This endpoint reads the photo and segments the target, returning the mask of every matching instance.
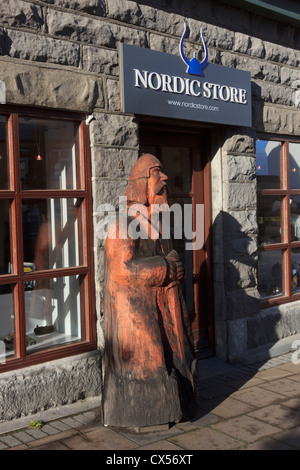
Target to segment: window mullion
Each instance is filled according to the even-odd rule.
[[[284,275],[283,278],[285,285],[283,286],[285,290],[284,291],[287,296],[290,297],[292,292],[291,291],[291,241],[290,218],[290,192],[289,169],[289,157],[288,146],[287,142],[284,142],[281,149],[281,156],[283,164],[284,172],[284,182],[287,193],[284,199],[284,212],[283,216],[284,232],[285,240],[287,244],[287,249],[283,253],[283,271]]]
[[[10,151],[11,187],[14,191],[15,195],[12,206],[12,210],[13,252],[13,267],[14,273],[18,275],[19,281],[15,289],[15,342],[16,354],[19,358],[24,359],[26,354],[26,336],[25,313],[24,291],[23,282],[23,253],[22,230],[22,216],[20,192],[20,171],[18,117],[18,114],[11,114],[9,120],[9,132],[10,138],[9,143]]]

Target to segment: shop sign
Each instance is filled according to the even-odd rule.
[[[251,77],[249,72],[209,63],[208,58],[208,51],[201,29],[201,36],[204,48],[204,57],[201,62],[194,56],[191,60],[184,52],[184,41],[186,30],[186,25],[180,42],[178,55],[173,55],[121,43],[119,47],[121,92],[121,108],[123,112],[146,115],[242,126],[252,126],[251,107]]]

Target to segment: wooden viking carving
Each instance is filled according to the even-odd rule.
[[[160,161],[152,155],[144,154],[138,160],[131,173],[125,193],[127,205],[123,213],[109,228],[105,244],[104,324],[105,330],[105,363],[103,401],[103,420],[105,425],[124,427],[146,426],[180,421],[185,418],[190,418],[195,412],[195,397],[191,367],[193,356],[190,336],[187,332],[188,323],[185,305],[180,285],[184,277],[184,268],[176,251],[172,249],[171,240],[162,238],[160,223],[154,223],[150,212],[157,210],[157,206],[167,207],[167,176],[163,174]]]

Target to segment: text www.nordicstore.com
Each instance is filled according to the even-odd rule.
[[[205,104],[190,102],[180,101],[172,100],[168,100],[168,105],[175,106],[186,107],[208,111],[219,111],[219,107],[217,106],[210,106]]]

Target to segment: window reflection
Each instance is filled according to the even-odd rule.
[[[23,190],[42,189],[77,189],[76,176],[76,159],[75,138],[77,127],[74,123],[63,121],[57,121],[27,118],[19,118],[20,150],[20,161],[21,183]]]
[[[291,278],[292,293],[299,292],[300,290],[300,248],[293,248],[291,251],[291,264],[292,274],[291,272],[292,280]]]
[[[256,143],[256,167],[257,175],[258,189],[276,189],[280,188],[280,157],[281,143],[279,142],[264,140],[258,140]]]
[[[299,241],[300,239],[300,196],[291,196],[290,201],[290,213],[291,235],[291,241]]]
[[[9,285],[0,285],[0,303],[1,307],[0,314],[0,364],[5,362],[6,358],[10,356],[14,355],[15,346],[14,327],[14,313],[13,290],[13,286]]]
[[[0,274],[6,274],[11,273],[11,251],[10,230],[10,201],[4,200],[0,200]]]
[[[84,314],[84,296],[82,287],[83,279],[79,276],[70,276],[51,279],[36,283],[34,289],[29,291],[25,291],[26,329],[27,340],[27,350],[34,353],[37,349],[53,347],[62,344],[79,341],[83,339],[83,332],[81,329],[81,319]]]
[[[291,143],[290,141],[289,146],[289,168],[290,172],[289,174],[290,184],[290,188],[293,189],[299,189],[300,187],[300,144],[298,143]]]
[[[77,199],[65,199],[60,199],[22,200],[23,239],[24,270],[30,271],[63,268],[73,266],[78,266],[82,261],[82,247],[80,247],[79,231],[81,230],[81,206]]]
[[[281,209],[282,199],[277,196],[258,196],[258,217],[259,239],[259,244],[265,245],[266,244],[277,243],[281,243]]]
[[[262,297],[267,297],[271,296],[282,295],[282,250],[275,250],[273,251],[267,251],[259,253],[258,262],[258,289]]]

